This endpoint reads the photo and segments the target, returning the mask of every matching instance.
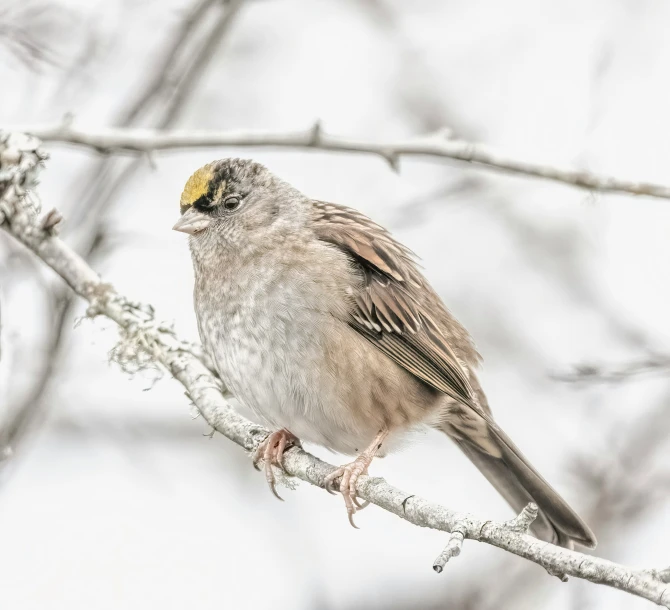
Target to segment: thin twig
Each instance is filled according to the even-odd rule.
[[[451,138],[451,133],[443,130],[426,136],[394,141],[372,141],[334,136],[324,133],[318,123],[306,130],[285,132],[259,131],[220,131],[131,129],[115,128],[79,128],[72,125],[38,125],[13,127],[12,131],[31,133],[44,141],[73,144],[94,149],[102,153],[119,153],[146,154],[163,150],[217,147],[260,147],[322,150],[336,152],[369,154],[381,157],[395,170],[401,157],[431,157],[467,162],[487,169],[543,179],[600,192],[639,195],[670,199],[670,186],[645,182],[631,181],[584,171],[557,167],[513,158],[480,144]]]
[[[638,361],[634,361],[619,365],[593,364],[582,364],[574,366],[572,370],[552,373],[552,378],[561,381],[580,384],[595,383],[622,383],[646,375],[667,375],[670,371],[670,355],[656,355]]]
[[[235,412],[219,388],[220,384],[199,359],[184,349],[172,330],[154,322],[153,308],[130,302],[101,280],[82,258],[42,224],[38,211],[26,195],[26,191],[34,182],[41,159],[41,151],[35,142],[18,135],[8,136],[0,134],[0,226],[34,253],[64,279],[75,292],[89,302],[88,315],[103,315],[116,322],[121,329],[123,354],[131,353],[127,346],[135,346],[138,364],[160,363],[183,385],[202,416],[213,428],[248,451],[254,451],[269,431],[245,419]],[[559,547],[532,537],[525,532],[535,514],[535,507],[529,506],[512,522],[500,523],[457,512],[395,488],[382,479],[364,476],[357,481],[357,495],[413,524],[451,533],[449,556],[454,556],[456,546],[460,551],[460,537],[487,543],[534,562],[552,574],[575,577],[620,589],[670,608],[670,587],[667,583],[667,570],[633,569],[599,558]],[[294,446],[286,453],[283,465],[287,473],[322,488],[324,479],[335,467]]]

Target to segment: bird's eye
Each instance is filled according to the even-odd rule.
[[[228,196],[223,202],[224,208],[230,211],[234,210],[238,208],[241,202],[240,197],[236,196]]]

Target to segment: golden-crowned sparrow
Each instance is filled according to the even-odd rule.
[[[181,217],[173,229],[188,233],[195,274],[194,300],[200,336],[227,388],[274,431],[256,453],[254,464],[264,459],[267,478],[274,492],[273,464],[280,466],[285,447],[302,439],[357,458],[328,477],[327,489],[338,480],[350,519],[359,505],[355,491],[356,478],[366,471],[374,456],[383,456],[413,429],[429,425],[446,433],[517,511],[533,500],[541,510],[532,528],[538,537],[570,547],[573,541],[594,547],[596,538],[582,520],[532,466],[494,420],[474,371],[480,359],[467,332],[446,308],[416,266],[414,255],[381,227],[354,209],[311,199],[254,161],[225,158],[202,167],[189,178],[181,197]]]

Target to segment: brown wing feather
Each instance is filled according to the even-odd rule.
[[[589,528],[539,474],[493,420],[484,395],[474,375],[467,372],[480,360],[466,331],[451,315],[418,270],[411,252],[393,239],[388,232],[358,212],[344,207],[314,201],[314,227],[318,238],[344,251],[358,268],[359,274],[352,277],[352,306],[348,323],[381,351],[413,375],[461,404],[450,404],[439,427],[450,436],[504,497],[518,510],[532,500],[539,506],[540,513],[532,528],[540,537],[571,548],[573,540],[589,546],[595,546],[595,538]]]
[[[466,370],[462,367],[461,360],[473,365],[478,362],[478,356],[467,333],[449,313],[417,268],[414,254],[396,240],[384,229],[362,214],[352,209],[330,203],[314,202],[314,227],[318,238],[346,252],[358,267],[362,278],[362,284],[352,287],[354,294],[353,306],[349,323],[370,342],[408,371],[434,388],[461,402],[481,411]]]

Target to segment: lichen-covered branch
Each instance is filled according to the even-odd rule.
[[[89,303],[88,314],[107,316],[120,326],[121,340],[113,357],[125,368],[146,366],[151,363],[160,363],[183,385],[198,410],[213,428],[248,451],[253,451],[269,432],[265,429],[243,418],[233,410],[219,381],[185,344],[179,341],[171,327],[156,323],[152,307],[134,303],[120,295],[108,284],[103,283],[97,274],[66,244],[56,236],[60,216],[54,211],[42,216],[26,195],[26,188],[32,184],[44,157],[36,140],[19,136],[0,135],[0,226],[28,248],[65,280],[72,289]],[[450,533],[447,546],[434,563],[435,570],[440,572],[449,559],[459,554],[465,539],[484,542],[534,562],[562,579],[571,576],[620,589],[670,608],[669,570],[633,569],[602,559],[552,545],[528,535],[528,528],[536,515],[537,508],[531,504],[516,518],[504,524],[449,509],[398,489],[380,478],[363,476],[357,481],[358,496],[416,525]],[[319,487],[335,467],[294,446],[285,454],[284,465],[287,473]]]
[[[670,185],[625,180],[575,169],[563,168],[517,159],[483,145],[454,138],[448,129],[424,136],[407,139],[375,142],[361,139],[334,136],[324,132],[318,123],[306,130],[283,132],[261,131],[219,131],[177,130],[171,131],[125,128],[78,128],[67,122],[60,124],[16,127],[16,131],[30,133],[45,141],[65,143],[91,148],[103,153],[138,153],[150,155],[156,151],[208,147],[258,147],[287,148],[376,155],[387,161],[397,171],[401,157],[433,157],[470,163],[481,168],[548,180],[600,192],[647,196],[670,199]]]

